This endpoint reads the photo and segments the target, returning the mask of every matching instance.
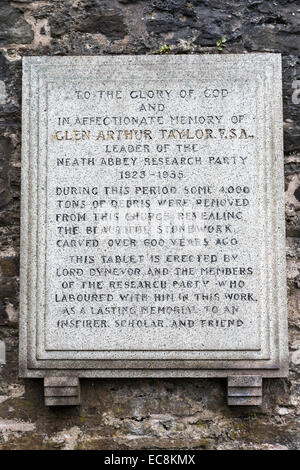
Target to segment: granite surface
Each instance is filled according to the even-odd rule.
[[[283,192],[282,114],[281,105],[281,58],[279,54],[253,54],[248,55],[65,57],[30,57],[23,60],[23,148],[21,302],[22,321],[20,360],[21,373],[34,376],[44,369],[75,370],[78,376],[197,376],[228,375],[228,370],[245,371],[252,369],[273,376],[286,375],[287,343],[286,321]]]

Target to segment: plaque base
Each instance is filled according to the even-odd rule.
[[[229,406],[258,406],[262,404],[262,376],[249,375],[247,376],[229,376],[228,379],[228,402],[227,402]]]
[[[257,375],[228,376],[228,400],[227,402],[229,406],[260,406],[262,403],[262,377]],[[80,405],[80,385],[78,377],[53,377],[44,377],[44,386],[45,406],[76,406]]]
[[[75,406],[80,404],[80,390],[79,379],[76,377],[44,377],[44,388],[45,406]]]

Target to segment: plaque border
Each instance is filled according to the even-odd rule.
[[[224,55],[158,56],[151,56],[151,62],[169,64],[178,67],[184,67],[187,61],[190,66],[216,65],[222,62],[239,61],[239,67],[249,67],[249,60],[264,73],[270,64],[273,74],[267,76],[265,84],[272,99],[266,100],[265,113],[270,113],[270,120],[264,120],[265,132],[269,123],[270,135],[270,146],[266,146],[268,139],[264,139],[265,144],[264,155],[268,154],[271,164],[267,168],[270,178],[266,183],[270,188],[268,194],[272,196],[271,203],[265,202],[268,215],[265,225],[269,236],[266,240],[273,240],[266,247],[266,254],[272,261],[269,283],[269,308],[273,306],[277,307],[269,322],[270,348],[270,359],[233,360],[189,359],[111,359],[104,360],[86,359],[77,359],[74,350],[72,359],[58,359],[42,360],[35,349],[36,345],[35,316],[40,292],[39,281],[42,277],[43,267],[36,263],[36,258],[42,247],[38,244],[39,224],[40,217],[38,200],[43,190],[39,176],[39,92],[39,83],[38,70],[43,66],[65,66],[66,62],[75,66],[110,66],[113,61],[118,65],[129,64],[140,68],[149,66],[150,56],[52,57],[23,57],[23,101],[22,124],[22,179],[21,228],[21,262],[20,275],[21,279],[20,336],[20,375],[24,377],[43,377],[55,374],[63,376],[72,375],[79,377],[222,377],[230,375],[257,374],[269,377],[285,377],[288,372],[285,258],[284,242],[285,238],[283,188],[282,102],[281,77],[281,54],[267,53]]]

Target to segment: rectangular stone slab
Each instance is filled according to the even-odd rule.
[[[74,387],[78,386],[78,379],[75,377],[45,377],[44,382],[45,387]]]
[[[283,163],[282,135],[281,56],[277,54],[220,55],[65,57],[27,57],[23,58],[22,194],[20,374],[27,377],[55,376],[55,371],[65,371],[68,377],[207,377],[236,375],[283,376],[287,375],[287,343]]]
[[[78,387],[45,387],[44,394],[45,397],[52,397],[69,396],[73,396],[77,397],[78,395]]]
[[[72,397],[66,396],[64,397],[45,397],[45,405],[48,406],[76,406],[80,404],[79,398],[77,397]]]
[[[256,376],[251,376],[243,375],[245,376],[233,377],[228,377],[228,386],[231,387],[261,387],[262,385],[262,377]]]

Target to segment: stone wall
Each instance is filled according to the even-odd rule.
[[[299,76],[299,19],[296,2],[291,0],[145,0],[55,0],[41,1],[21,0],[14,2],[0,0],[0,229],[1,236],[0,265],[0,342],[4,340],[6,347],[6,365],[0,367],[0,449],[146,449],[151,448],[198,449],[300,449],[300,300],[299,249],[300,227],[300,152],[299,123],[300,95],[294,87]],[[262,407],[229,408],[226,404],[226,381],[218,379],[178,380],[82,380],[82,406],[78,409],[49,409],[43,406],[42,380],[23,380],[18,378],[18,320],[19,254],[21,101],[21,58],[26,55],[92,55],[115,54],[154,54],[249,53],[254,52],[281,52],[283,61],[284,119],[286,190],[287,259],[289,310],[290,365],[289,380],[277,379],[264,380],[264,402]],[[227,41],[222,51],[218,51],[216,43],[223,36]]]

